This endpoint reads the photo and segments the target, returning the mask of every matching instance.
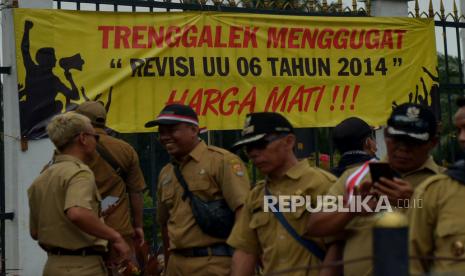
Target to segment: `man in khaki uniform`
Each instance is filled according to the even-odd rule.
[[[212,146],[208,146],[198,138],[199,131],[197,114],[188,106],[177,104],[173,104],[165,107],[155,120],[147,123],[145,127],[152,127],[158,125],[160,143],[164,146],[172,158],[172,163],[166,165],[160,173],[158,180],[157,194],[158,200],[157,210],[158,220],[161,226],[164,239],[165,258],[170,257],[165,261],[166,267],[166,275],[200,275],[229,275],[233,250],[225,243],[225,239],[207,235],[200,228],[193,214],[189,198],[185,197],[185,192],[175,175],[174,166],[178,167],[187,184],[189,190],[195,195],[205,201],[224,199],[231,210],[236,212],[236,218],[250,188],[247,171],[242,162],[237,156],[225,150]],[[165,250],[169,248],[170,254]]]
[[[99,135],[93,129],[89,119],[79,114],[70,112],[54,117],[47,127],[47,133],[59,152],[53,163],[39,175],[28,190],[30,213],[30,234],[49,255],[43,273],[50,276],[63,275],[85,276],[108,275],[101,257],[106,249],[107,240],[111,242],[120,259],[126,259],[130,249],[118,232],[104,224],[99,217],[100,207],[100,197],[96,188],[93,173],[85,163],[91,161]]]
[[[403,208],[402,203],[411,198],[414,189],[427,178],[443,171],[434,161],[430,155],[431,151],[437,143],[437,122],[433,113],[429,108],[414,104],[403,104],[394,109],[388,121],[385,133],[385,140],[387,151],[387,158],[382,162],[388,162],[393,170],[397,172],[400,178],[396,178],[392,181],[381,177],[380,183],[372,183],[369,171],[368,164],[346,171],[331,188],[328,194],[336,196],[343,195],[347,198],[352,194],[357,193],[357,189],[364,190],[371,187],[370,193],[387,196],[393,207]],[[375,213],[365,214],[353,212],[335,212],[331,213],[315,213],[309,218],[308,233],[317,236],[337,235],[343,232],[343,239],[345,243],[343,254],[344,261],[372,256],[372,230],[379,217]],[[351,276],[371,275],[373,269],[371,260],[344,265],[344,275]],[[373,208],[378,204],[373,199],[369,204]],[[354,184],[354,188],[350,188],[350,184]],[[352,183],[355,179],[359,180]]]
[[[324,251],[324,243],[322,239],[312,239],[314,245],[318,250],[311,252],[294,238],[280,222],[270,210],[264,210],[264,202],[265,188],[267,195],[281,196],[312,196],[312,204],[315,204],[317,195],[323,195],[335,180],[334,176],[319,169],[311,168],[306,160],[299,161],[295,155],[294,150],[296,139],[292,125],[279,113],[262,112],[248,114],[241,140],[236,143],[234,147],[245,147],[248,156],[261,173],[266,175],[266,180],[257,184],[248,195],[244,208],[227,242],[236,249],[233,257],[232,276],[239,276],[254,275],[254,270],[259,259],[263,262],[263,273],[270,273],[291,270],[287,275],[318,275],[318,270],[297,269],[308,266],[320,264],[321,260],[317,256],[319,251]],[[310,239],[309,237],[304,237],[305,224],[309,215],[304,206],[296,207],[295,212],[282,213],[285,219],[301,238]]]
[[[423,208],[414,208],[410,210],[410,255],[421,257],[434,257],[465,258],[465,221],[463,211],[465,207],[465,161],[462,159],[446,171],[446,173],[429,178],[416,189],[414,198],[417,202],[421,201]],[[453,275],[463,275],[465,272],[465,262],[461,261],[441,260],[423,260],[413,259],[410,261],[411,267],[411,273],[417,275],[428,273],[457,273]],[[458,139],[463,151],[465,148],[465,99],[462,98],[457,101],[459,108],[455,115],[455,123],[458,133]]]
[[[109,135],[105,132],[106,115],[106,110],[101,102],[91,101],[83,102],[75,111],[89,118],[96,132],[100,137],[97,150],[89,164],[89,166],[94,173],[98,190],[103,200],[109,196],[117,197],[118,201],[105,216],[105,223],[120,233],[133,251],[135,242],[140,244],[144,241],[143,222],[143,196],[142,192],[145,187],[145,181],[139,165],[139,159],[137,154],[133,147],[124,141],[113,137]],[[110,250],[110,261],[116,256],[114,251]],[[113,161],[114,165],[110,165]]]

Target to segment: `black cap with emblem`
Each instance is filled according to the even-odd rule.
[[[437,135],[437,121],[435,116],[429,107],[422,105],[409,103],[405,103],[395,108],[389,118],[387,124],[387,134],[393,136],[406,136],[424,142],[429,140]]]
[[[241,139],[233,145],[233,149],[237,149],[239,147],[259,140],[263,138],[268,134],[277,133],[294,133],[293,127],[290,123],[285,117],[278,113],[268,112],[259,112],[255,113],[251,113],[247,115],[244,127],[241,133]]]

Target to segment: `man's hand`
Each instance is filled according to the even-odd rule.
[[[118,238],[113,241],[112,242],[112,246],[118,254],[117,263],[120,263],[126,260],[130,260],[130,253],[131,251],[128,245],[125,241],[120,235]]]
[[[360,196],[362,201],[367,197],[371,197],[371,198],[367,203],[366,205],[372,210],[376,209],[377,204],[377,200],[376,195],[373,191],[373,183],[370,181],[365,181],[361,183],[360,184],[360,185],[354,187],[354,191],[353,195],[356,196]],[[360,212],[355,213],[360,216],[366,216],[374,214],[371,212],[367,212],[369,211],[364,209],[366,208],[362,208]]]
[[[363,198],[367,196],[372,194],[371,190],[373,186],[373,183],[370,181],[365,181],[354,187],[354,191],[353,195],[357,195],[362,197]]]
[[[133,235],[134,242],[140,246],[144,243],[144,232],[142,227],[134,227],[134,237]]]
[[[378,195],[383,195],[387,196],[390,203],[398,207],[398,202],[403,202],[404,199],[410,199],[413,194],[414,190],[410,183],[406,181],[399,178],[394,178],[394,181],[381,176],[379,184],[377,181],[374,185],[374,192]]]

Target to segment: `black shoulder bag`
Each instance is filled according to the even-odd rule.
[[[124,181],[126,181],[127,173],[118,163],[114,158],[112,154],[102,145],[99,143],[97,143],[96,149],[100,156],[113,168],[117,175],[121,177]]]
[[[206,202],[191,192],[181,172],[178,164],[173,164],[175,174],[179,182],[185,191],[181,199],[185,200],[187,196],[190,200],[192,210],[195,220],[203,232],[211,236],[224,239],[228,237],[233,227],[235,218],[234,213],[229,207],[224,199],[215,200]]]

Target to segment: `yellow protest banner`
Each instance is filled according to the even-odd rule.
[[[348,116],[359,116],[373,125],[383,125],[393,106],[408,101],[431,105],[437,95],[437,62],[433,21],[428,19],[370,17],[344,17],[292,16],[207,12],[131,13],[14,9],[15,22],[19,91],[23,129],[34,128],[55,113],[64,111],[85,100],[98,98],[103,101],[108,109],[108,126],[122,132],[145,132],[144,124],[155,117],[167,103],[179,102],[191,105],[198,113],[201,125],[213,130],[241,129],[246,113],[264,111],[282,112],[297,127],[318,127],[333,126]]]

